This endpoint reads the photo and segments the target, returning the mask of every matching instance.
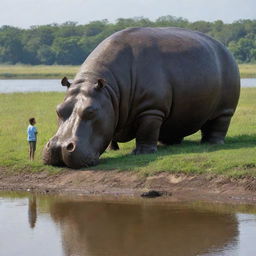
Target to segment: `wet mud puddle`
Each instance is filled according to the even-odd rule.
[[[0,255],[6,256],[31,255],[44,256],[48,255],[61,256],[154,256],[193,256],[197,255],[204,256],[256,256],[255,240],[256,236],[256,207],[245,205],[235,206],[219,204],[195,203],[180,203],[162,202],[152,199],[144,199],[132,201],[116,201],[78,197],[50,196],[39,196],[30,194],[8,193],[0,193]]]

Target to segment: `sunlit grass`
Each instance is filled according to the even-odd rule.
[[[126,170],[137,172],[143,175],[149,175],[163,171],[176,173],[181,172],[191,174],[209,173],[212,174],[221,174],[239,177],[246,175],[256,176],[256,110],[255,106],[256,92],[256,88],[244,88],[241,92],[241,96],[238,108],[232,120],[226,140],[226,144],[222,145],[200,145],[200,132],[186,138],[182,144],[168,147],[159,145],[158,153],[154,154],[135,156],[130,154],[134,147],[134,140],[128,143],[120,144],[121,151],[108,151],[101,156],[100,164],[90,169],[101,170],[117,170],[121,171]],[[0,113],[0,166],[5,166],[14,171],[27,170],[36,171],[47,170],[56,172],[62,168],[49,167],[42,164],[41,156],[43,147],[49,138],[53,136],[57,128],[57,124],[55,111],[56,105],[62,101],[64,97],[64,93],[16,93],[14,94],[0,94],[0,100],[1,104]],[[28,146],[26,140],[26,129],[28,124],[27,119],[33,115],[37,120],[37,126],[39,131],[36,158],[32,163],[28,161]]]
[[[65,76],[70,77],[68,78],[73,78],[79,69],[80,66],[62,65],[54,65],[50,66],[44,65],[38,65],[34,66],[28,65],[0,65],[0,78],[5,79],[11,78],[15,79],[22,78],[54,78],[59,79]],[[239,67],[240,73],[242,78],[256,78],[256,64],[240,64]]]
[[[50,66],[44,65],[34,65],[36,66],[30,65],[0,65],[0,78],[6,78],[4,79],[13,78],[17,79],[20,78],[26,79],[24,78],[55,78],[59,79],[65,76],[70,77],[68,78],[73,78],[76,73],[78,72],[79,68],[79,66],[64,65],[54,65]]]
[[[239,66],[240,74],[242,78],[256,78],[256,64],[240,64]]]

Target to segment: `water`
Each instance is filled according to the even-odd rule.
[[[198,203],[176,203],[160,202],[153,200],[142,200],[117,202],[92,199],[81,197],[38,196],[30,194],[2,194],[0,196],[0,255],[7,256],[31,255],[44,256],[52,255],[59,256],[166,256],[256,256],[256,250],[255,242],[256,232],[256,207],[242,206],[237,207],[225,205]]]
[[[65,92],[67,87],[63,87],[60,82],[60,80],[50,79],[20,79],[10,80],[0,79],[0,93],[4,93],[23,92],[44,92],[48,91],[49,92],[53,91],[58,92]]]
[[[242,78],[241,81],[241,87],[256,87],[256,78]]]
[[[66,87],[64,87],[60,84],[60,80],[50,79],[26,79],[10,80],[6,80],[0,79],[0,93],[24,92],[45,91],[49,91],[64,92],[66,91]],[[245,78],[241,79],[241,86],[244,87],[256,87],[256,78]]]

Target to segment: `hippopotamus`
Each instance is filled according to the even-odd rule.
[[[135,138],[136,146],[132,153],[137,154],[153,153],[157,151],[157,142],[167,145],[181,143],[184,137],[201,130],[201,143],[223,144],[232,117],[235,111],[239,99],[240,89],[240,79],[237,64],[232,56],[223,44],[202,33],[179,28],[168,27],[170,28],[130,28],[114,33],[99,44],[82,65],[71,85],[66,78],[63,83],[67,83],[68,88],[64,102],[57,106],[57,113],[59,120],[59,127],[57,132],[45,146],[43,154],[44,163],[52,165],[65,165],[71,168],[81,168],[97,164],[100,156],[110,144],[117,146],[117,142],[126,142]]]

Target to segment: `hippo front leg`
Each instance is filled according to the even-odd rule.
[[[153,153],[157,151],[157,144],[159,136],[160,126],[161,128],[162,121],[160,118],[153,116],[146,116],[139,119],[136,134],[136,147],[133,151],[133,154],[144,154]]]

